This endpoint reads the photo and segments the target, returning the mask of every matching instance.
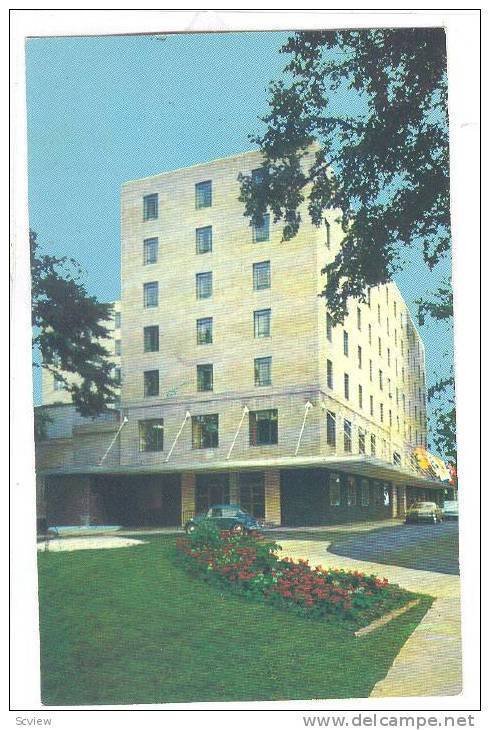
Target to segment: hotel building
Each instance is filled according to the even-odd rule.
[[[67,393],[53,391],[48,375],[43,381],[43,400],[53,417],[45,439],[37,443],[37,466],[40,485],[40,508],[49,524],[78,524],[81,518],[105,524],[174,526],[216,503],[240,503],[243,508],[273,525],[308,525],[403,516],[407,502],[415,498],[442,500],[443,483],[419,470],[413,451],[427,446],[426,391],[424,346],[401,295],[394,282],[369,290],[366,303],[352,300],[344,324],[335,326],[320,294],[324,283],[323,267],[336,256],[342,236],[335,209],[326,213],[324,226],[314,227],[304,206],[299,234],[290,241],[282,241],[282,225],[266,215],[260,227],[251,226],[238,199],[240,174],[260,174],[261,154],[250,152],[126,183],[121,195],[121,298],[114,341],[119,343],[121,383],[120,407],[94,420],[81,419],[72,406],[51,404],[70,401]]]

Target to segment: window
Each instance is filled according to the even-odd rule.
[[[371,383],[373,380],[373,364],[372,360],[369,360],[369,376]]]
[[[336,414],[331,411],[327,411],[327,445],[335,447],[336,445]]]
[[[265,518],[265,493],[264,474],[260,472],[252,472],[250,473],[240,473],[239,478],[240,505],[243,510],[257,518]]]
[[[390,335],[390,329],[389,322],[389,318],[386,318],[386,327],[387,335]]]
[[[376,438],[375,434],[371,434],[370,439],[371,456],[376,456]]]
[[[159,238],[149,238],[143,240],[143,264],[147,265],[156,263],[158,259],[158,252]]]
[[[271,369],[272,357],[262,357],[254,359],[254,374],[255,386],[267,386],[271,385]]]
[[[138,421],[139,439],[139,452],[154,452],[163,451],[163,438],[164,432],[163,419],[149,419]]]
[[[265,169],[261,167],[262,168],[259,168],[253,169],[251,175],[253,184],[258,186],[262,184],[264,184],[263,183],[265,179]]]
[[[278,443],[278,413],[277,409],[269,409],[249,413],[249,437],[251,446],[269,445]]]
[[[391,353],[390,348],[387,348],[387,361],[389,367],[391,364]]]
[[[401,461],[401,457],[400,453],[396,452],[393,452],[393,463],[398,466],[401,466],[402,462]]]
[[[384,407],[383,403],[380,403],[380,421],[383,422],[384,420]]]
[[[344,452],[352,452],[352,426],[350,421],[344,418]]]
[[[326,239],[326,245],[327,249],[330,249],[331,245],[331,227],[330,223],[326,220],[325,219]]]
[[[197,337],[197,345],[207,344],[211,344],[213,341],[213,319],[211,317],[207,318],[198,319],[196,323]]]
[[[264,261],[264,262],[253,263],[253,287],[255,291],[260,290],[269,289],[271,285],[270,261]]]
[[[326,335],[329,342],[332,342],[333,327],[333,323],[331,315],[328,312],[326,315]]]
[[[358,368],[361,369],[362,367],[362,350],[361,346],[358,346],[357,348],[358,362]]]
[[[366,434],[364,430],[360,429],[359,428],[358,435],[358,449],[360,454],[365,454],[366,452]]]
[[[378,303],[377,310],[377,316],[378,324],[381,324],[381,311],[380,306]]]
[[[197,299],[211,298],[213,289],[212,280],[212,272],[205,272],[196,274],[196,295]]]
[[[195,188],[195,203],[196,209],[211,207],[212,203],[212,184],[211,180],[196,183]]]
[[[358,306],[357,308],[357,327],[360,332],[361,329],[361,310]]]
[[[115,312],[115,329],[120,329],[121,327],[121,313],[119,312]]]
[[[53,390],[55,391],[59,391],[64,389],[64,383],[58,376],[54,375],[53,378]]]
[[[213,364],[202,364],[197,366],[197,392],[212,391],[213,389]]]
[[[404,355],[404,341],[402,340],[400,340],[400,344],[401,354]]]
[[[144,379],[144,396],[147,397],[155,396],[159,395],[159,370],[152,370],[150,371],[146,371],[143,373]]]
[[[370,415],[373,416],[374,414],[374,400],[373,395],[370,395]]]
[[[369,506],[370,498],[369,491],[369,483],[366,479],[362,479],[361,482],[361,503],[363,507],[365,507]]]
[[[218,447],[219,441],[218,432],[219,434],[219,418],[218,414],[213,414],[209,415],[200,415],[192,417],[192,449],[199,449],[214,448]]]
[[[392,427],[392,412],[390,408],[389,413],[389,426]]]
[[[158,218],[158,194],[150,194],[143,197],[143,220],[146,221],[156,219]]]
[[[387,378],[387,382],[388,394],[389,398],[392,398],[391,383],[391,378]]]
[[[158,324],[153,326],[148,326],[144,328],[144,352],[155,352],[159,351],[159,328]]]
[[[362,385],[359,385],[358,388],[358,404],[360,409],[364,408],[363,407],[363,390]]]
[[[253,241],[256,243],[264,242],[269,240],[270,216],[269,214],[264,214],[260,223],[253,225]]]
[[[333,389],[333,365],[331,360],[327,360],[327,386],[329,389]]]
[[[144,307],[146,308],[157,307],[159,299],[159,291],[158,282],[151,282],[143,284],[144,302]]]
[[[381,358],[382,354],[382,344],[381,339],[382,338],[378,337],[378,354]]]
[[[349,376],[346,372],[344,375],[344,396],[347,401],[349,398]]]
[[[357,494],[356,483],[355,478],[351,476],[346,476],[347,494],[347,506],[350,507],[355,506],[357,501]]]
[[[394,315],[395,319],[397,316],[397,305],[396,301],[393,302]]]
[[[368,288],[367,293],[367,303],[370,308],[371,306],[371,288]]]
[[[114,352],[115,356],[121,356],[121,341],[120,339],[116,339],[114,343]]]
[[[397,330],[394,331],[394,335],[395,345],[399,344],[398,343],[398,339]]]
[[[196,474],[196,488],[195,493],[197,513],[207,512],[211,506],[218,504],[226,505],[230,505],[230,495],[228,474],[207,473],[209,474]]]
[[[271,309],[265,309],[263,310],[258,310],[254,312],[254,337],[259,338],[270,337],[270,336]]]
[[[113,371],[113,375],[114,381],[116,385],[120,385],[121,383],[121,368],[119,367],[115,367]]]
[[[212,251],[212,226],[205,226],[207,227],[197,228],[196,231],[196,254],[203,254]]]
[[[396,398],[396,404],[398,407],[399,403],[399,391],[398,387],[395,388]]]
[[[340,478],[339,474],[330,474],[329,479],[329,488],[330,506],[338,507],[341,503]]]
[[[370,323],[368,326],[368,340],[370,345],[372,345],[372,326]]]
[[[349,338],[348,333],[345,329],[343,332],[343,351],[345,356],[348,356],[349,352]]]
[[[382,370],[379,370],[379,387],[382,392],[383,389],[383,375]]]
[[[373,489],[374,502],[375,506],[384,506],[384,488],[382,483],[378,482],[374,482]]]

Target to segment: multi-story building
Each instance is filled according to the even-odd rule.
[[[352,300],[345,323],[335,326],[319,293],[323,286],[322,268],[337,254],[342,235],[337,211],[327,211],[324,227],[312,226],[305,208],[299,232],[291,241],[282,241],[282,225],[267,214],[259,227],[251,226],[238,199],[238,173],[260,174],[260,153],[247,153],[126,183],[122,189],[121,304],[121,411],[112,422],[100,418],[76,427],[65,435],[63,459],[47,440],[38,447],[38,472],[44,479],[48,521],[75,520],[78,512],[109,523],[175,525],[215,503],[236,503],[272,524],[310,524],[402,515],[408,498],[421,497],[441,499],[443,484],[437,479],[419,471],[413,449],[424,450],[427,438],[424,346],[394,282],[368,291],[366,303]]]

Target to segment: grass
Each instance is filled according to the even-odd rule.
[[[250,602],[240,597],[221,593],[216,588],[190,576],[174,563],[174,537],[146,537],[146,544],[125,549],[39,554],[39,579],[42,697],[45,705],[124,704],[206,701],[236,701],[367,697],[377,681],[384,677],[397,654],[432,602],[428,598],[402,616],[360,640],[339,620],[311,621],[269,606]]]

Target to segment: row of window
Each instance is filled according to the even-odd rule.
[[[273,445],[278,443],[278,409],[269,409],[249,412],[249,446]],[[214,414],[191,416],[191,436],[193,449],[200,449],[217,448],[219,444],[219,414]],[[140,420],[138,423],[139,435],[139,451],[144,452],[156,452],[163,451],[164,437],[164,422],[162,418]]]
[[[195,186],[195,205],[196,209],[206,208],[212,206],[212,180],[207,180],[197,183]],[[159,193],[151,193],[143,196],[143,221],[157,220],[159,216]]]

